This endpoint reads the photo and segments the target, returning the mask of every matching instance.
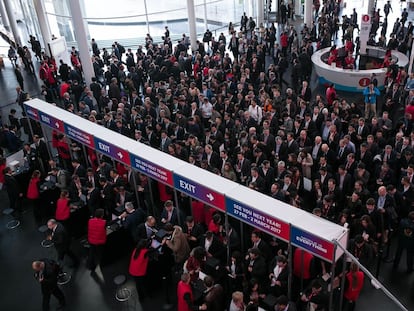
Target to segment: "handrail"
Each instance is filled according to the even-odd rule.
[[[359,262],[357,258],[353,255],[337,241],[335,240],[334,242],[337,247],[341,248],[344,252],[344,257],[345,255],[351,258],[370,279],[374,281],[376,286],[375,287],[382,290],[385,294],[387,296],[402,310],[407,311],[409,310],[390,292],[377,278],[375,278],[369,270],[361,264]]]

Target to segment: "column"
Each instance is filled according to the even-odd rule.
[[[413,71],[414,54],[414,44],[412,44],[412,47],[409,60],[408,74],[412,73]]]
[[[206,0],[204,0],[203,6],[204,8],[204,21],[205,29],[204,28],[205,32],[208,28],[207,13],[207,7]]]
[[[13,35],[16,44],[22,45],[22,42],[20,37],[16,20],[11,3],[11,0],[4,0],[4,4],[9,22],[10,24],[11,31]]]
[[[195,15],[194,0],[187,0],[188,21],[189,27],[190,37],[191,47],[192,51],[196,51],[198,47],[196,40],[197,42],[196,22]]]
[[[47,55],[51,55],[49,50],[48,45],[52,37],[49,25],[48,20],[45,13],[46,12],[43,0],[34,0],[34,6],[39,24],[41,33],[43,39],[45,51]]]
[[[86,32],[85,25],[81,8],[80,3],[81,0],[69,0],[69,4],[72,15],[72,22],[74,29],[75,37],[78,44],[79,53],[82,65],[85,81],[88,86],[91,82],[91,78],[95,76],[89,51],[89,46],[88,41],[86,36]]]
[[[6,30],[10,30],[8,29],[10,28],[8,19],[6,11],[3,4],[3,1],[0,1],[0,14],[2,19],[2,23],[3,25],[6,29]]]
[[[257,27],[259,27],[261,23],[264,23],[264,11],[265,7],[264,0],[258,0],[258,6],[257,11],[258,9]]]
[[[145,15],[146,19],[147,33],[150,34],[150,30],[148,16],[147,4],[147,0],[144,0]]]
[[[375,6],[375,2],[377,1],[373,0],[368,0],[368,3],[367,14],[371,16],[372,11],[373,13],[373,9]]]
[[[313,4],[312,0],[305,0],[304,7],[304,22],[309,28],[313,20]]]

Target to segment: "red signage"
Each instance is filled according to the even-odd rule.
[[[368,15],[363,15],[362,17],[362,21],[367,23],[368,21],[369,23],[370,17],[369,15]]]
[[[359,81],[359,85],[363,87],[365,87],[369,85],[370,81],[370,79],[368,78],[361,78]]]

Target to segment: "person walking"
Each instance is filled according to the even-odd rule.
[[[32,269],[35,271],[34,276],[37,281],[41,284],[42,297],[42,311],[50,311],[50,301],[51,295],[55,296],[59,302],[59,308],[63,308],[66,304],[65,297],[63,293],[57,284],[58,280],[58,276],[60,272],[60,267],[56,261],[49,259],[45,258],[32,262]]]
[[[414,254],[414,211],[411,211],[408,215],[408,217],[401,220],[399,227],[399,232],[397,248],[395,257],[393,265],[393,269],[397,269],[404,249],[406,250],[406,255],[407,273],[413,272]]]
[[[24,91],[24,79],[19,66],[20,65],[16,64],[14,70],[14,72],[16,76],[16,78],[22,90]]]
[[[63,266],[64,258],[65,255],[68,255],[71,259],[73,263],[73,266],[77,267],[79,264],[79,260],[71,250],[70,245],[71,240],[66,230],[62,224],[58,222],[54,219],[50,219],[47,223],[47,228],[48,226],[49,232],[48,239],[52,241],[57,252],[58,261],[59,265]]]

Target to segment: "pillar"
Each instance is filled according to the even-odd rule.
[[[304,7],[304,22],[309,28],[313,20],[313,4],[312,0],[305,0]]]
[[[373,11],[374,6],[375,8],[375,2],[377,1],[373,0],[368,0],[368,3],[367,14],[371,16],[371,15]]]
[[[20,37],[16,20],[11,3],[11,0],[5,0],[3,1],[11,29],[12,34],[16,43],[17,44],[22,45],[22,42]]]
[[[2,19],[2,23],[4,27],[8,30],[10,29],[8,28],[10,28],[8,19],[7,14],[5,8],[3,4],[3,1],[0,1],[0,14]]]
[[[208,28],[208,24],[207,13],[207,7],[206,0],[204,0],[203,4],[204,12],[204,18],[205,32]]]
[[[48,56],[50,53],[48,46],[48,44],[51,40],[52,37],[49,24],[45,12],[46,12],[43,0],[34,0],[34,6],[40,29],[43,40],[45,51]]]
[[[196,51],[198,49],[197,42],[196,22],[195,15],[194,0],[187,0],[187,6],[188,20],[190,37],[191,47],[192,51]]]
[[[264,25],[264,13],[265,7],[264,0],[258,0],[258,6],[257,11],[258,9],[257,27],[259,27],[262,22]]]
[[[81,60],[85,81],[88,86],[91,82],[91,78],[95,76],[89,51],[89,46],[86,32],[85,25],[80,3],[81,0],[70,0],[69,3],[70,8],[72,17],[72,22],[74,29],[75,37],[78,44],[79,54]]]
[[[144,0],[145,15],[146,19],[147,33],[150,34],[149,20],[148,17],[147,2],[147,0]]]
[[[414,54],[414,41],[412,44],[412,47],[409,60],[408,74],[411,74],[413,71]]]

